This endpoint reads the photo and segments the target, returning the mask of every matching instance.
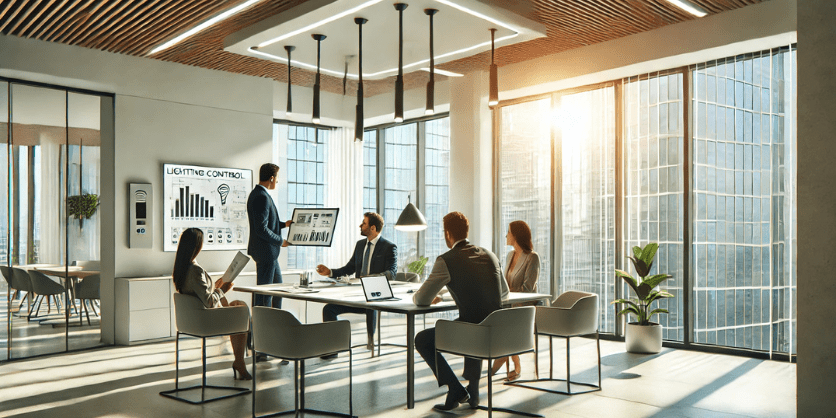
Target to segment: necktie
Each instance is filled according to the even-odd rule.
[[[367,243],[363,259],[363,264],[361,268],[361,276],[367,276],[368,274],[369,266],[370,250],[372,245],[370,241],[367,241]]]

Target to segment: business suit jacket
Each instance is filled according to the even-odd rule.
[[[276,260],[279,256],[283,240],[280,230],[286,226],[280,219],[278,213],[271,197],[263,186],[257,185],[249,195],[247,203],[247,211],[250,228],[248,247],[248,252],[256,261],[263,260]]]
[[[458,308],[460,316],[457,320],[472,323],[478,323],[485,319],[492,312],[501,308],[502,300],[507,299],[508,289],[502,274],[501,267],[496,256],[488,250],[471,244],[465,239],[455,244],[453,248],[437,258],[429,277],[413,296],[414,304],[427,307],[445,285],[450,292]]]
[[[224,292],[219,288],[215,288],[212,280],[203,268],[194,261],[188,271],[179,293],[191,295],[198,297],[206,308],[213,308],[221,306],[221,301],[225,296]]]
[[[375,247],[370,260],[369,274],[384,274],[388,280],[392,280],[395,276],[397,268],[397,246],[384,238],[380,237]],[[352,274],[356,277],[360,277],[366,243],[368,239],[362,239],[357,242],[353,256],[344,267],[332,270],[331,277],[338,277]]]

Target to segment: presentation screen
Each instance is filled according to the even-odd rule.
[[[331,245],[338,215],[339,208],[295,208],[291,219],[293,221],[287,234],[287,240],[290,245],[303,246],[321,246],[330,247]]]
[[[249,230],[246,205],[248,196],[253,187],[251,170],[228,168],[218,168],[171,164],[164,164],[164,196],[163,203],[164,251],[176,251],[180,235],[186,228],[193,227],[201,229],[204,234],[203,251],[247,249]]]

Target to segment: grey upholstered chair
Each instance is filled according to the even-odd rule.
[[[246,305],[212,308],[206,308],[200,299],[195,296],[175,293],[174,298],[177,330],[176,339],[176,364],[175,389],[161,392],[160,395],[192,404],[200,404],[250,393],[250,389],[231,386],[215,386],[206,384],[206,338],[245,333],[249,331],[249,310]],[[202,341],[202,379],[201,384],[185,388],[179,388],[179,341],[181,334],[199,337]],[[179,396],[178,392],[186,392],[194,390],[200,390],[200,400],[193,400],[185,397]],[[205,389],[212,389],[221,391],[226,393],[221,395],[207,399],[205,395]]]
[[[549,336],[549,351],[550,357],[549,378],[539,379],[539,365],[535,354],[535,372],[538,378],[534,380],[521,380],[507,384],[556,393],[571,395],[601,390],[601,367],[600,344],[598,329],[599,312],[598,307],[598,295],[592,293],[577,291],[567,291],[559,296],[551,307],[536,307],[535,330],[535,337],[542,335]],[[595,334],[597,347],[598,363],[598,384],[577,382],[571,380],[570,357],[570,338]],[[553,374],[553,337],[561,337],[566,339],[566,379],[554,379]],[[566,391],[546,389],[527,385],[527,383],[540,381],[566,381]],[[586,386],[593,389],[580,392],[572,392],[571,384]],[[537,343],[534,350],[538,351]]]
[[[437,320],[435,333],[436,355],[440,352],[444,352],[488,361],[489,368],[492,360],[508,356],[517,355],[534,351],[534,324],[535,308],[531,306],[521,307],[501,309],[493,312],[479,324],[475,324],[459,321]],[[479,405],[479,409],[488,411],[489,418],[494,410],[519,415],[535,417],[542,417],[542,415],[502,408],[494,408],[492,404],[492,379],[488,377],[488,407]]]
[[[268,414],[263,416],[271,416],[303,412],[351,418],[355,418],[353,414],[353,392],[351,342],[351,331],[350,322],[343,320],[312,324],[302,324],[289,312],[279,309],[258,306],[253,308],[253,367],[254,371],[257,354],[262,353],[278,358],[294,361],[294,393],[295,405],[294,410]],[[324,355],[349,351],[349,414],[310,409],[305,406],[305,373],[304,360]],[[256,417],[256,376],[253,372],[252,389],[252,416]]]
[[[74,286],[74,297],[80,300],[88,321],[88,325],[92,325],[90,319],[87,303],[89,302],[95,314],[98,315],[95,309],[95,301],[100,299],[100,274],[96,274],[85,277]],[[81,313],[79,311],[79,317],[80,325],[82,322]]]
[[[22,292],[26,292],[26,296],[21,299],[21,301],[18,305],[18,312],[24,300],[29,299],[27,310],[30,313],[34,304],[35,293],[33,291],[31,281],[28,272],[22,269],[12,267],[8,269],[10,273],[9,284],[10,288],[15,289],[16,293]]]
[[[31,270],[27,272],[31,282],[33,292],[38,295],[38,302],[34,304],[33,313],[30,313],[30,319],[33,315],[37,317],[44,299],[47,299],[48,310],[48,314],[50,313],[49,304],[50,297],[54,300],[57,308],[60,314],[60,307],[57,296],[65,293],[66,289],[64,285],[52,279],[42,272],[35,270]]]

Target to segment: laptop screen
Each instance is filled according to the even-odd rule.
[[[369,302],[380,300],[389,299],[394,296],[386,276],[369,276],[361,278],[361,282],[366,300]]]

